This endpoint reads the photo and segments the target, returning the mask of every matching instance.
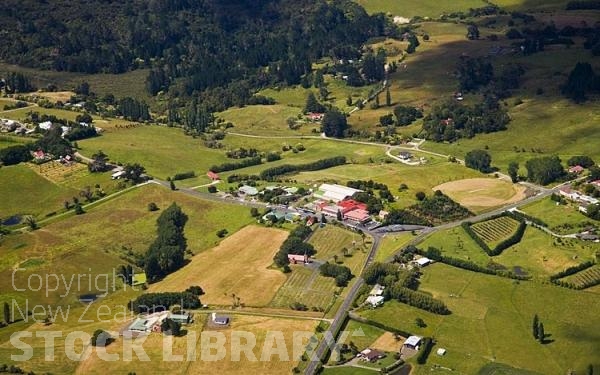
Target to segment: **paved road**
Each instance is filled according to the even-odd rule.
[[[363,278],[359,276],[345,298],[334,317],[329,329],[325,333],[325,335],[332,335],[329,337],[335,337],[338,332],[345,321],[346,316],[353,302],[356,298],[359,290],[365,283]],[[314,374],[321,358],[323,358],[328,348],[326,340],[322,340],[317,347],[312,358],[318,360],[311,360],[308,364],[304,374]],[[374,259],[378,248],[380,244],[381,236],[377,235],[374,235],[372,245],[366,261],[365,266],[370,265]]]
[[[483,220],[503,212],[544,198],[559,190],[560,187],[568,183],[568,182],[549,189],[536,186],[538,193],[531,197],[473,217],[425,229],[418,234],[410,243],[412,245],[417,245],[427,237],[434,232],[451,228],[461,225],[464,222],[470,221],[474,222]],[[355,299],[361,286],[364,285],[364,280],[359,278],[349,292],[336,314],[327,334],[335,337],[344,321],[349,310],[350,305]],[[305,371],[305,375],[312,375],[316,373],[317,367],[329,348],[326,341],[322,340],[319,344],[312,359],[317,359],[309,362]],[[366,263],[367,266],[372,262],[379,246],[380,236],[376,235]],[[401,249],[395,254],[387,258],[384,262],[392,262],[396,254],[400,253]]]

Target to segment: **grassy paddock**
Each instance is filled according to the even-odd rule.
[[[437,365],[450,368],[463,373],[475,373],[489,362],[511,363],[515,368],[547,374],[561,374],[570,369],[581,372],[589,363],[600,365],[596,356],[600,343],[593,327],[600,322],[595,310],[600,302],[593,293],[579,292],[531,282],[517,282],[492,276],[474,273],[439,264],[435,264],[424,271],[421,289],[444,301],[453,313],[443,318],[396,302],[388,302],[381,308],[361,313],[372,319],[419,334],[435,336],[439,346],[449,350],[444,357],[430,356],[427,365],[416,367],[416,374],[443,373],[433,367]],[[540,316],[553,342],[541,346],[530,334],[531,319],[536,312]],[[428,325],[424,328],[416,327],[414,320],[419,317]],[[583,307],[577,310],[560,308],[565,304]],[[555,302],[551,304],[546,303],[550,299]]]
[[[541,200],[518,208],[530,215],[541,219],[546,222],[551,230],[560,234],[570,234],[575,233],[586,227],[591,220],[581,213],[576,206],[570,204],[564,205],[558,205],[549,198]]]
[[[271,300],[279,288],[285,282],[285,276],[281,271],[267,268],[272,264],[272,258],[274,254],[288,235],[287,231],[256,226],[248,226],[224,240],[216,247],[194,256],[189,264],[150,287],[151,291],[159,292],[174,291],[182,291],[193,285],[200,285],[206,294],[202,298],[203,303],[222,305],[232,304],[232,299],[234,295],[241,299],[241,303],[250,306],[264,306]]]
[[[436,18],[445,13],[461,11],[466,11],[470,8],[484,7],[486,3],[480,0],[461,0],[457,1],[445,0],[440,1],[428,0],[421,1],[417,0],[412,0],[401,2],[402,3],[392,0],[356,0],[370,13],[384,12],[409,18],[414,16],[431,17]]]
[[[96,207],[83,215],[69,217],[46,226],[38,230],[21,234],[14,234],[3,238],[0,244],[0,300],[11,297],[12,286],[11,281],[12,268],[23,263],[30,266],[24,271],[18,272],[15,281],[27,284],[27,279],[31,273],[43,275],[59,272],[68,278],[72,275],[80,273],[92,274],[111,273],[113,268],[126,263],[121,257],[136,253],[144,253],[155,237],[155,223],[161,211],[151,212],[147,211],[147,204],[154,201],[161,210],[176,201],[190,218],[186,226],[186,235],[189,249],[194,253],[203,251],[217,244],[220,240],[215,234],[218,229],[225,228],[233,233],[252,221],[247,208],[228,204],[220,204],[191,197],[154,185],[148,185],[134,190]],[[16,294],[17,300],[32,298],[42,302],[57,303],[73,301],[77,296],[72,294],[60,299],[56,292],[47,297],[39,292],[32,291]],[[36,259],[43,259],[44,263],[35,262]],[[118,239],[114,238],[114,233],[118,233]]]

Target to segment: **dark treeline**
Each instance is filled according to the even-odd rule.
[[[167,310],[174,305],[180,305],[182,309],[195,309],[200,307],[201,303],[198,295],[188,291],[183,292],[148,293],[146,293],[141,295],[130,302],[129,307],[131,310],[137,313],[151,313],[157,311],[163,311]]]
[[[455,267],[475,272],[522,280],[525,280],[531,278],[529,276],[517,275],[512,272],[496,267],[485,267],[471,261],[458,258],[455,258],[443,255],[440,250],[434,247],[430,247],[426,250],[419,249],[413,246],[410,246],[403,251],[410,251],[425,256],[430,259]]]
[[[566,10],[585,10],[600,9],[600,1],[596,0],[584,0],[582,1],[572,1],[568,2],[566,6]]]
[[[6,94],[23,93],[34,91],[37,89],[33,86],[28,77],[21,73],[10,72],[4,77],[0,77],[0,78],[4,78],[4,82],[0,82],[0,92],[3,88]]]
[[[550,276],[550,280],[553,281],[557,280],[570,275],[577,273],[593,266],[596,264],[594,261],[588,261],[578,265],[570,267],[564,270]]]
[[[210,167],[210,171],[217,173],[239,169],[251,166],[258,165],[262,164],[262,160],[260,156],[256,156],[258,157],[253,157],[242,160],[238,162],[229,162],[218,165],[214,165]]]
[[[326,262],[318,267],[321,275],[326,277],[330,277],[335,279],[336,286],[341,287],[345,287],[353,276],[350,269],[346,266]]]
[[[184,235],[184,228],[188,218],[178,205],[174,203],[165,209],[161,214],[157,220],[157,237],[147,251],[145,259],[145,270],[148,280],[152,283],[177,270],[184,265],[184,257],[187,246],[187,241]]]
[[[592,67],[589,63],[584,63],[578,62],[569,75],[565,84],[561,86],[561,90],[562,94],[577,103],[585,102],[588,98],[588,94],[600,93],[600,75],[596,75]]]
[[[528,160],[525,165],[527,172],[527,179],[532,182],[542,185],[545,185],[560,180],[566,176],[566,173],[562,165],[561,160],[558,156],[544,156],[546,157],[535,158]]]
[[[310,71],[311,63],[324,56],[340,59],[353,58],[361,45],[372,36],[400,36],[400,31],[382,14],[368,15],[360,5],[348,0],[330,2],[323,0],[272,0],[268,1],[238,0],[233,1],[187,0],[73,2],[65,0],[46,2],[28,0],[5,0],[0,11],[0,28],[9,34],[0,40],[0,59],[12,63],[37,68],[90,73],[119,73],[138,68],[151,68],[145,85],[151,95],[167,90],[173,97],[195,95],[213,111],[248,102],[257,88],[271,83],[298,84],[304,74]]]
[[[305,225],[301,224],[291,231],[287,239],[283,243],[273,259],[275,264],[279,267],[286,267],[289,263],[288,254],[298,254],[310,256],[314,255],[316,251],[312,245],[304,242],[312,233],[311,229]]]
[[[325,169],[345,164],[347,159],[343,156],[331,157],[333,158],[321,159],[310,163],[295,165],[286,164],[266,169],[260,173],[260,178],[264,180],[271,181],[279,176],[293,172],[308,171],[313,171]]]
[[[423,293],[416,291],[419,285],[418,279],[419,273],[414,270],[411,271],[399,268],[397,264],[388,264],[375,262],[364,270],[363,276],[366,282],[371,285],[377,283],[386,287],[384,291],[384,297],[387,299],[395,299],[403,303],[437,314],[446,315],[451,313],[443,302]]]
[[[525,72],[522,66],[515,64],[508,64],[496,73],[489,59],[481,58],[464,57],[459,60],[457,67],[457,73],[459,88],[462,92],[480,92],[483,96],[483,100],[471,106],[464,105],[455,101],[450,101],[434,107],[429,115],[425,116],[423,128],[428,138],[437,142],[444,141],[454,141],[460,138],[470,138],[477,134],[494,132],[505,130],[510,118],[505,108],[500,104],[499,100],[510,96],[511,91],[520,86],[521,77]]]
[[[177,173],[170,179],[173,180],[175,180],[174,181],[187,179],[195,177],[196,175],[194,171],[189,171],[187,172],[183,172]]]
[[[473,230],[471,227],[471,223],[467,222],[462,223],[461,225],[465,231],[489,256],[495,256],[499,255],[506,249],[520,242],[524,233],[526,229],[526,224],[524,220],[520,220],[519,225],[516,230],[511,236],[497,244],[493,249],[488,246]]]

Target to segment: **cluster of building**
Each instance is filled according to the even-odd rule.
[[[370,305],[374,308],[383,305],[384,301],[384,297],[383,295],[385,287],[380,285],[381,284],[376,284],[372,289],[369,294],[369,295],[366,300],[366,303]]]
[[[0,132],[7,133],[13,133],[22,135],[27,134],[34,132],[34,129],[28,129],[21,123],[17,121],[9,119],[0,119]]]
[[[173,313],[166,311],[161,311],[136,318],[127,328],[126,331],[135,334],[155,332],[162,333],[162,323],[168,318],[180,324],[190,324],[193,320],[192,315],[183,313]]]
[[[404,342],[400,348],[400,352],[402,357],[409,357],[413,355],[418,351],[423,339],[422,337],[418,336],[409,336]],[[378,360],[386,357],[386,353],[380,350],[375,349],[371,348],[366,348],[357,354],[356,357],[360,360],[367,362],[375,362]],[[445,355],[447,349],[441,348],[437,349],[437,354],[441,356]]]
[[[313,203],[315,211],[334,218],[341,216],[344,220],[349,220],[354,222],[363,224],[369,222],[371,218],[365,203],[358,202],[351,198],[356,192],[362,192],[362,190],[352,188],[334,184],[322,184],[313,195],[318,200]]]
[[[587,213],[587,209],[590,205],[594,205],[600,203],[600,200],[573,189],[571,185],[566,185],[568,186],[561,187],[559,191],[560,195],[570,200],[579,204],[578,210],[584,213]],[[600,189],[600,180],[599,180],[590,183]]]

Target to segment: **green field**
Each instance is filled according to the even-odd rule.
[[[471,226],[472,230],[491,248],[493,248],[501,242],[508,238],[515,232],[519,225],[519,222],[507,216],[503,216],[498,218],[476,223]]]
[[[470,8],[482,7],[486,5],[484,1],[478,0],[460,0],[456,1],[450,0],[443,0],[439,1],[431,0],[410,0],[401,2],[392,0],[356,0],[370,13],[375,13],[379,12],[390,13],[396,16],[402,16],[408,18],[415,16],[438,18],[441,14],[462,11],[466,11]]]
[[[27,75],[38,88],[44,88],[50,84],[56,84],[60,89],[67,90],[71,90],[84,81],[90,83],[90,90],[100,95],[103,95],[111,93],[118,98],[127,96],[150,100],[145,88],[145,79],[148,73],[148,69],[142,69],[136,70],[122,74],[89,74],[51,71],[40,70],[28,68],[2,63],[0,63],[0,71],[8,71],[21,72]]]
[[[219,117],[234,124],[233,128],[228,129],[228,131],[256,135],[282,136],[287,135],[316,134],[311,130],[315,129],[319,131],[320,125],[308,122],[304,124],[297,130],[291,130],[286,121],[289,117],[297,119],[301,111],[297,108],[280,105],[256,105],[239,108],[232,108],[218,114]]]
[[[0,244],[0,269],[2,269],[0,280],[0,289],[3,297],[11,298],[11,268],[25,262],[28,270],[18,273],[17,281],[26,283],[28,275],[32,272],[43,275],[59,270],[67,276],[80,272],[95,274],[110,272],[113,268],[125,263],[120,257],[144,253],[154,239],[156,220],[161,211],[148,212],[147,203],[155,202],[162,210],[173,202],[177,202],[189,217],[185,232],[189,250],[194,254],[212,247],[221,240],[214,234],[220,229],[224,228],[233,233],[252,221],[247,207],[205,201],[175,192],[156,185],[148,185],[134,190],[107,202],[99,205],[80,216],[72,216],[48,225],[36,231],[22,234],[13,234],[3,238]],[[49,300],[35,292],[27,292],[18,294],[18,300],[29,297],[52,303],[59,303],[57,293],[52,293]],[[72,301],[75,296],[69,294],[63,302]],[[45,260],[40,264],[39,259]]]
[[[322,276],[317,269],[310,268],[304,265],[291,265],[292,271],[285,283],[279,290],[271,302],[273,307],[289,307],[292,303],[297,302],[304,304],[310,309],[316,308],[326,310],[335,300],[334,293],[340,292],[340,288],[336,287],[334,279]],[[335,261],[334,256],[337,256],[338,263],[349,267],[355,276],[362,270],[367,251],[371,239],[365,240],[364,246],[360,235],[332,225],[328,225],[323,228],[318,228],[308,241],[318,250],[314,258],[320,261],[328,261],[332,263]],[[349,257],[345,257],[342,250],[345,246],[348,250]]]
[[[136,162],[142,164],[149,174],[164,179],[178,172],[191,171],[196,171],[197,174],[204,175],[210,166],[224,162],[226,158],[223,151],[209,149],[203,145],[202,140],[187,136],[179,129],[156,126],[142,126],[137,128],[123,129],[108,129],[102,136],[79,141],[82,154],[87,156],[101,150],[107,154],[113,162],[130,163]]]
[[[578,210],[577,206],[572,204],[562,205],[558,205],[549,198],[542,200],[520,207],[519,209],[532,216],[540,218],[546,223],[553,232],[561,234],[571,234],[579,232],[590,224],[590,219]]]
[[[457,269],[441,264],[435,264],[425,269],[420,289],[444,301],[452,311],[451,315],[442,317],[395,302],[388,302],[381,308],[361,312],[368,318],[418,334],[434,336],[438,342],[433,352],[440,347],[447,348],[447,354],[442,357],[431,355],[426,365],[416,367],[416,374],[447,374],[447,370],[435,369],[436,364],[461,373],[473,374],[489,362],[510,363],[513,367],[548,374],[564,374],[569,368],[582,373],[589,363],[600,366],[597,353],[600,348],[600,339],[594,327],[600,323],[600,318],[595,311],[600,307],[597,295],[531,282],[519,282]],[[531,337],[531,319],[536,313],[540,316],[551,341],[543,346]],[[426,329],[417,327],[414,322],[420,316],[427,325]],[[578,307],[564,310],[565,305]]]
[[[382,262],[394,254],[405,246],[412,240],[414,236],[409,232],[406,232],[398,234],[387,234],[383,237],[381,241],[375,257],[375,261]]]
[[[555,239],[545,232],[528,226],[522,239],[519,243],[503,251],[501,255],[490,257],[471,239],[461,227],[438,232],[428,237],[419,247],[425,249],[432,246],[441,250],[444,255],[474,262],[482,266],[486,266],[492,261],[505,267],[509,270],[514,270],[514,267],[520,267],[522,271],[535,277],[545,278],[566,268],[594,258],[595,245],[574,239]]]
[[[0,217],[5,218],[17,214],[26,215],[30,214],[38,217],[60,210],[63,206],[64,200],[69,200],[73,196],[77,196],[78,192],[74,189],[64,186],[59,186],[42,177],[30,168],[22,164],[14,166],[7,166],[0,168],[0,196],[3,197],[0,201]]]
[[[12,146],[23,144],[32,141],[29,139],[24,137],[20,137],[4,135],[0,135],[0,149]]]
[[[591,282],[597,282],[600,278],[600,266],[596,265],[585,270],[579,272],[573,275],[568,276],[559,280],[574,284],[577,287],[582,287],[586,285],[590,285]]]
[[[314,258],[320,261],[334,263],[335,261],[334,257],[337,256],[337,262],[350,268],[353,274],[357,275],[362,268],[366,254],[368,251],[368,243],[366,238],[364,242],[359,234],[342,228],[331,225],[326,225],[325,227],[316,229],[310,238],[308,242],[314,246],[317,252]],[[348,256],[344,256],[343,249],[346,248]]]

